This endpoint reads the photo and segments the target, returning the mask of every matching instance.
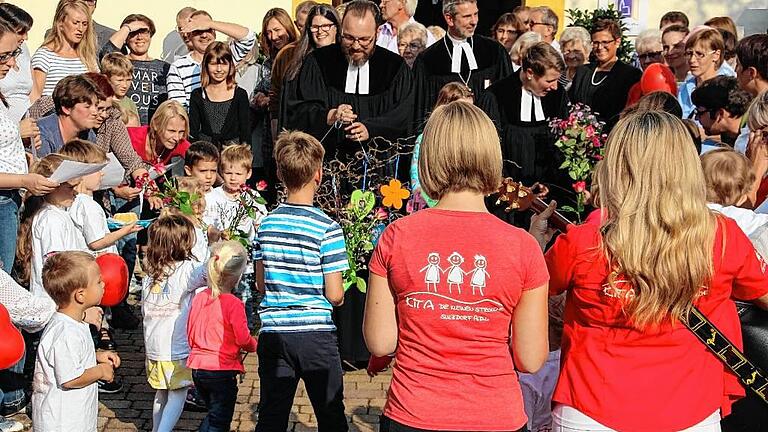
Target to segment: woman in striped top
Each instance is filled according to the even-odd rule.
[[[51,95],[57,83],[66,76],[88,72],[97,72],[96,48],[91,16],[88,6],[81,0],[61,0],[57,6],[52,27],[43,44],[32,57],[31,63],[32,67],[33,87],[30,98],[33,102],[43,95]]]

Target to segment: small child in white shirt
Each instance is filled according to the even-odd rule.
[[[82,235],[71,219],[66,209],[72,205],[76,194],[75,189],[81,180],[77,178],[60,184],[56,189],[44,196],[34,196],[28,193],[20,217],[19,231],[15,261],[19,280],[22,285],[28,285],[31,293],[36,296],[49,297],[43,287],[42,276],[44,258],[48,253],[85,249]],[[50,154],[39,160],[32,168],[30,172],[49,178],[66,158],[58,154]]]
[[[251,178],[252,153],[248,145],[229,145],[221,152],[219,163],[219,173],[223,180],[222,186],[212,189],[210,193],[206,194],[206,210],[204,216],[204,222],[214,227],[214,232],[218,233],[227,239],[231,239],[233,229],[240,231],[247,239],[249,245],[254,240],[258,226],[263,218],[268,213],[266,207],[254,200],[262,198],[257,191],[253,190],[244,191],[247,180]],[[245,303],[246,313],[249,329],[254,330],[256,325],[254,309],[254,268],[252,258],[244,273],[239,286],[233,293]],[[237,212],[242,209],[241,199],[245,199],[255,210],[251,216],[242,217],[236,227],[232,227]]]
[[[46,261],[42,271],[45,290],[57,305],[57,310],[44,330],[38,347],[33,381],[32,410],[33,430],[41,432],[65,432],[74,431],[93,432],[97,431],[98,406],[98,380],[112,381],[114,377],[114,369],[120,366],[120,358],[116,353],[109,351],[95,351],[88,324],[83,321],[86,310],[100,303],[104,290],[99,268],[91,254],[79,251],[53,253]]]
[[[193,384],[191,370],[185,367],[190,350],[187,339],[187,322],[192,299],[196,289],[205,286],[205,266],[191,256],[195,237],[193,225],[187,217],[172,214],[159,217],[149,228],[147,253],[143,265],[146,275],[142,291],[142,305],[147,374],[150,386],[156,390],[153,406],[153,431],[172,431],[183,410],[188,388]]]
[[[706,182],[708,207],[726,216],[735,220],[738,225],[749,238],[758,253],[764,257],[768,257],[768,215],[755,213],[752,209],[738,207],[746,201],[751,188],[754,182],[754,174],[751,169],[751,162],[743,155],[729,148],[720,148],[707,152],[700,157]]]
[[[128,224],[113,232],[108,229],[106,214],[103,209],[93,198],[94,191],[99,190],[103,176],[103,170],[95,173],[84,176],[76,189],[78,193],[68,211],[74,223],[81,232],[86,246],[90,250],[98,253],[109,252],[117,254],[118,250],[115,244],[124,237],[132,233],[140,231],[142,227],[135,222]],[[92,143],[84,140],[75,139],[66,143],[58,153],[78,162],[98,164],[108,161],[106,154]]]

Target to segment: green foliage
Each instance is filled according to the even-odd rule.
[[[347,256],[350,268],[343,273],[345,291],[354,286],[361,292],[365,293],[367,288],[365,280],[357,275],[358,270],[364,269],[365,261],[370,255],[374,248],[373,239],[373,231],[375,224],[380,223],[373,211],[377,199],[372,191],[354,190],[351,195],[349,205],[341,211],[340,223],[345,237]]]
[[[566,10],[566,16],[570,21],[569,26],[580,26],[586,28],[591,34],[595,22],[600,19],[612,19],[619,23],[622,31],[621,41],[617,51],[617,56],[623,63],[631,63],[631,55],[633,50],[632,45],[626,35],[628,29],[622,18],[621,13],[615,8],[614,4],[610,3],[607,9],[596,9],[592,10],[570,9]]]

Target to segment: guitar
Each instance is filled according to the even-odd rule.
[[[539,197],[544,195],[548,192],[547,188],[537,183],[531,187],[527,187],[519,183],[508,177],[503,180],[498,192],[498,198],[496,204],[507,203],[506,212],[515,211],[524,211],[530,209],[538,214],[547,209],[548,205]],[[548,221],[553,227],[562,232],[566,231],[567,227],[574,223],[559,212],[555,211]]]

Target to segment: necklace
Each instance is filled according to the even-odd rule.
[[[596,83],[595,80],[596,73],[599,67],[600,66],[596,66],[595,70],[593,72],[591,79],[591,84],[594,86],[598,86],[604,82],[613,66],[612,64],[611,69],[608,70],[606,74],[601,80]]]
[[[467,88],[471,90],[471,86],[469,84],[470,78],[471,80],[472,71],[470,68],[466,81],[461,74],[461,72],[457,72],[457,75]],[[452,63],[453,59],[452,53],[447,44],[447,40],[448,36],[446,35],[443,39],[445,48]],[[473,37],[468,38],[470,42],[470,46],[473,50]]]

